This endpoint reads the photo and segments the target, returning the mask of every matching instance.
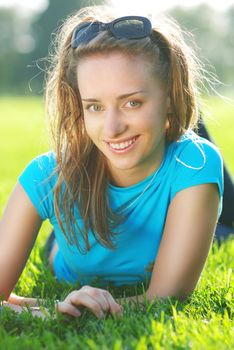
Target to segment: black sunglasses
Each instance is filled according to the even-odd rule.
[[[97,22],[87,22],[79,24],[74,30],[72,37],[71,46],[74,50],[82,43],[87,43],[97,36],[101,31],[110,30],[115,37],[119,39],[123,38],[130,39],[140,39],[146,37],[151,34],[152,30],[152,26],[150,21],[148,18],[139,16],[124,16],[116,19],[108,23]]]

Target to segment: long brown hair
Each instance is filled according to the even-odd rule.
[[[55,40],[56,51],[53,55],[51,68],[48,72],[46,91],[46,101],[54,151],[56,155],[58,179],[54,189],[54,208],[60,226],[69,244],[75,244],[82,253],[90,249],[88,230],[90,229],[99,243],[111,249],[115,247],[112,240],[114,233],[113,229],[124,220],[123,216],[111,210],[107,192],[108,174],[104,157],[87,135],[84,125],[82,105],[77,82],[77,67],[79,60],[88,55],[118,51],[130,55],[143,55],[145,59],[151,62],[155,75],[163,81],[167,87],[171,105],[171,111],[168,116],[169,126],[166,136],[168,142],[177,140],[187,129],[195,126],[197,121],[197,83],[199,68],[192,50],[186,45],[179,27],[170,20],[165,20],[161,23],[153,23],[153,31],[149,37],[137,40],[117,39],[107,31],[102,32],[87,44],[81,45],[76,49],[72,49],[71,44],[72,33],[76,25],[84,21],[97,20],[104,22],[112,20],[116,17],[102,5],[83,9],[67,19],[62,27]],[[85,244],[85,250],[81,248],[78,237],[82,237]],[[75,215],[77,210],[81,219],[77,221]]]

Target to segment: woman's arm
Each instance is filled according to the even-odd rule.
[[[181,300],[185,299],[195,288],[207,258],[211,244],[217,220],[219,201],[218,187],[214,184],[204,184],[185,189],[177,193],[169,207],[164,231],[157,256],[155,260],[150,283],[145,296],[143,294],[126,298],[121,298],[116,300],[121,304],[125,302],[144,303],[145,298],[150,301],[156,297],[161,298],[165,298],[169,296],[174,296]]]
[[[153,269],[150,284],[147,293],[147,298],[152,299],[156,296],[160,298],[171,296],[177,297],[181,300],[185,299],[195,288],[207,258],[212,241],[217,220],[217,216],[219,203],[219,195],[217,185],[213,184],[203,184],[182,190],[176,194],[169,207],[167,218],[163,235]]]
[[[0,224],[0,295],[6,300],[8,300],[9,296],[20,276],[26,263],[42,223],[42,220],[26,194],[20,183],[17,183],[13,191],[5,208]]]
[[[33,307],[37,305],[37,300],[33,298],[24,298],[11,293],[17,281],[20,276],[28,258],[40,228],[42,221],[36,210],[29,199],[21,185],[18,182],[11,195],[6,207],[2,218],[0,222],[0,294],[6,302],[4,302],[4,307],[8,307],[17,312],[22,312],[22,306],[28,305],[32,311],[36,316],[44,314],[40,310]],[[121,306],[117,304],[109,292],[104,290],[87,286],[72,292],[62,301],[56,304],[56,307],[59,312],[79,317],[81,313],[78,308],[87,307],[98,317],[103,317],[104,312],[118,313],[122,311]]]

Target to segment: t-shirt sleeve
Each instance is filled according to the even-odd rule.
[[[180,191],[189,187],[207,183],[212,183],[217,184],[220,197],[219,215],[221,214],[222,208],[222,200],[224,188],[223,179],[223,163],[221,155],[219,151],[215,145],[207,140],[200,138],[193,141],[192,140],[183,142],[177,147],[178,149],[175,155],[176,165],[174,171],[173,181],[172,184],[171,199]]]
[[[56,180],[56,175],[53,174],[56,164],[55,160],[55,156],[53,152],[48,152],[33,159],[26,167],[20,175],[18,179],[25,191],[38,213],[42,220],[47,220],[45,219],[50,218],[54,215],[53,202],[53,188],[55,184]]]

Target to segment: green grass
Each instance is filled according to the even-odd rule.
[[[33,318],[27,310],[19,315],[8,309],[4,309],[0,314],[0,349],[88,349],[93,350],[97,349],[110,350],[135,349],[139,350],[154,349],[195,349],[199,350],[228,349],[234,349],[234,339],[233,335],[234,325],[233,319],[234,313],[234,280],[233,276],[234,258],[234,241],[232,237],[218,247],[217,243],[213,244],[210,254],[198,285],[192,296],[184,302],[179,302],[173,298],[150,304],[146,304],[144,308],[136,305],[133,310],[127,303],[124,307],[124,316],[120,319],[108,316],[100,321],[87,310],[83,311],[82,315],[78,320],[60,314],[57,319],[45,319]],[[37,98],[1,98],[0,103],[0,177],[1,182],[0,191],[0,215],[19,174],[30,160],[37,155],[49,149],[46,141],[47,135],[43,128],[44,118],[44,113],[41,100]],[[52,301],[63,297],[71,290],[72,286],[57,283],[49,271],[45,268],[43,254],[43,244],[50,230],[50,224],[44,223],[25,269],[16,287],[14,292],[24,295],[46,298],[47,302],[46,306],[52,311]],[[234,145],[233,134],[234,107],[216,99],[206,101],[210,108],[212,118],[207,119],[207,124],[214,139],[220,148],[230,170],[234,175],[233,149]],[[116,297],[124,294],[124,288],[110,288],[111,293]],[[136,292],[142,293],[142,286],[138,286],[134,291],[129,288],[125,290],[126,295]]]

